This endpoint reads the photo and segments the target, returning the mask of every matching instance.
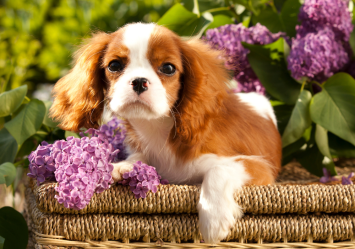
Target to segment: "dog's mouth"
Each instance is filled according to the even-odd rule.
[[[133,101],[132,101],[124,104],[121,108],[121,109],[138,108],[142,108],[144,110],[148,110],[152,111],[152,110],[149,104],[142,100],[138,99]]]
[[[128,102],[122,105],[116,113],[118,115],[128,119],[133,118],[145,119],[149,119],[153,118],[157,115],[154,111],[150,106],[149,104],[142,100],[136,100]]]

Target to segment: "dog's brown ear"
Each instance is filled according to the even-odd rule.
[[[61,122],[59,127],[66,130],[78,131],[82,127],[88,128],[93,127],[97,127],[103,111],[104,103],[104,95],[107,88],[105,81],[104,69],[101,66],[101,60],[107,46],[111,39],[111,35],[101,32],[95,34],[75,54],[74,59],[75,64],[72,70],[65,76],[58,81],[54,87],[53,92],[55,99],[50,111],[52,117]]]
[[[180,49],[181,49],[184,71],[182,77],[182,90],[180,100],[176,105],[180,115],[176,115],[177,129],[178,136],[182,143],[197,143],[203,137],[202,133],[208,129],[209,122],[218,111],[223,108],[223,101],[228,93],[226,83],[229,77],[227,70],[223,67],[223,62],[219,57],[219,52],[213,50],[206,44],[200,40],[191,40],[189,41],[181,41]]]

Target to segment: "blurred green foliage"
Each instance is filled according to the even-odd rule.
[[[65,74],[69,69],[72,54],[80,44],[83,38],[89,37],[92,31],[98,30],[113,32],[126,23],[142,21],[143,22],[155,22],[177,1],[171,0],[29,0],[0,0],[0,91],[12,89],[24,84],[28,85],[29,93],[34,90],[37,83],[52,83]]]

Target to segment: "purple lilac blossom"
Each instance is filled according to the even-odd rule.
[[[275,41],[281,37],[285,37],[285,33],[280,32],[273,35],[266,27],[259,24],[259,23],[252,27],[248,28],[245,27],[241,24],[235,24],[225,25],[214,29],[210,29],[206,32],[206,36],[201,38],[209,43],[212,48],[224,51],[223,56],[225,60],[225,65],[227,69],[234,71],[234,78],[238,83],[237,88],[232,91],[237,92],[257,92],[261,94],[265,94],[265,89],[262,85],[248,62],[247,55],[250,51],[243,47],[241,42],[245,42],[249,44],[263,45],[271,43]]]
[[[28,158],[30,162],[28,176],[37,179],[38,185],[46,180],[52,181],[56,180],[58,184],[55,190],[59,193],[54,197],[67,208],[72,208],[78,210],[83,208],[90,202],[91,198],[94,193],[100,193],[109,188],[113,181],[111,174],[113,167],[111,163],[124,159],[123,142],[125,135],[125,129],[119,120],[113,119],[106,125],[101,126],[99,130],[91,129],[87,131],[92,137],[84,137],[80,138],[68,137],[67,140],[57,140],[52,145],[44,141],[37,149],[30,154]]]
[[[345,185],[350,185],[354,183],[352,181],[351,178],[354,177],[354,173],[352,172],[351,172],[348,177],[343,176],[342,179],[342,184]]]
[[[353,26],[351,23],[351,16],[347,7],[349,0],[306,0],[302,6],[299,13],[299,20],[303,23],[296,26],[297,35],[292,40],[292,45],[290,54],[287,59],[288,63],[288,67],[293,77],[299,80],[303,77],[307,77],[312,80],[323,82],[337,72],[344,70],[349,62],[352,55],[349,43],[349,39]]]
[[[325,168],[323,168],[323,174],[324,176],[320,178],[320,182],[322,183],[326,183],[334,181],[338,181],[337,180],[335,177],[331,176],[331,174],[329,170]]]
[[[337,39],[347,41],[349,40],[350,34],[353,28],[350,11],[348,9],[349,0],[306,0],[300,9],[299,15],[299,19],[302,23],[302,25],[298,31],[298,35],[303,37],[310,32],[315,33],[322,29],[326,26],[330,27],[333,31]]]
[[[99,129],[95,129],[91,128],[85,132],[89,134],[93,137],[97,137],[102,141],[106,141],[106,139],[110,145],[111,143],[114,149],[115,150],[119,150],[119,153],[114,157],[112,162],[117,162],[126,159],[127,155],[124,148],[123,142],[126,135],[126,130],[123,121],[116,118],[110,120],[107,124],[103,124]]]
[[[148,191],[150,190],[154,193],[158,192],[157,191],[157,186],[160,184],[168,184],[168,180],[161,180],[161,176],[157,172],[155,168],[146,164],[142,163],[141,161],[137,161],[133,166],[132,170],[123,174],[123,180],[120,182],[124,185],[130,186],[130,189],[134,194],[136,198],[145,198]]]
[[[292,43],[292,48],[287,60],[288,62],[288,68],[291,72],[293,77],[300,80],[304,76],[317,81],[322,82],[344,67],[349,62],[350,58],[341,41],[336,40],[334,33],[330,28],[326,27],[323,29],[316,33],[309,33],[303,37],[298,39],[294,39]]]

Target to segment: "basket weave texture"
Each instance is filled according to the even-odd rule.
[[[206,247],[210,245],[203,243],[196,243],[202,240],[199,230],[197,208],[200,190],[200,186],[187,186],[173,185],[159,186],[157,194],[149,193],[146,199],[136,199],[126,186],[116,185],[100,194],[95,194],[88,206],[80,211],[67,209],[54,198],[55,192],[55,183],[47,183],[37,187],[34,181],[30,181],[26,194],[27,207],[26,215],[34,242],[36,248],[45,248],[50,245],[55,246],[50,248],[77,246],[79,248],[94,248],[103,246],[107,248],[134,246],[139,247],[152,247],[159,246],[170,247],[176,243],[184,242],[178,247]],[[245,186],[241,192],[235,194],[235,200],[243,209],[246,215],[241,219],[236,221],[225,242],[218,245],[223,247],[246,248],[251,248],[250,243],[260,243],[256,247],[284,248],[286,246],[301,247],[305,248],[311,245],[318,247],[327,245],[323,248],[355,248],[355,229],[355,185],[335,185],[311,184],[319,179],[311,175],[295,164],[284,168],[276,185],[260,186]],[[124,244],[132,241],[137,241],[142,243]],[[341,169],[341,174],[354,169],[347,170]],[[327,242],[327,244],[319,244],[314,242]],[[346,241],[341,243],[332,243],[337,241]]]

